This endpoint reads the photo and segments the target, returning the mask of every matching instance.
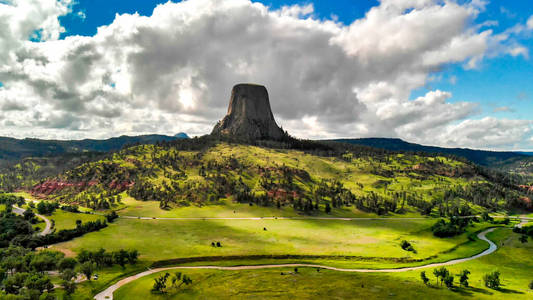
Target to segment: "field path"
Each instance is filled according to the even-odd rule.
[[[490,228],[478,234],[477,237],[489,243],[489,248],[480,253],[470,257],[451,260],[446,262],[429,264],[421,266],[392,269],[352,269],[338,268],[329,266],[313,264],[279,264],[257,265],[231,266],[212,266],[208,265],[204,266],[180,266],[151,269],[123,279],[112,285],[105,290],[95,296],[94,299],[99,300],[109,300],[113,299],[113,293],[119,288],[128,283],[145,276],[163,271],[178,269],[204,269],[227,270],[242,270],[263,269],[289,267],[308,267],[325,269],[344,272],[376,273],[393,272],[403,272],[417,270],[427,268],[451,265],[464,262],[488,255],[496,251],[498,247],[497,245],[487,238],[486,234],[496,229],[494,228]]]
[[[141,216],[119,215],[119,218],[143,220],[338,220],[342,221],[375,220],[427,220],[433,218],[427,217],[313,217],[309,216],[295,217],[278,217],[274,216],[270,217],[149,217]],[[533,221],[532,217],[518,216],[493,216],[493,218],[503,218],[508,217],[512,219],[519,219],[523,222],[527,223],[528,219]],[[459,218],[468,218],[481,217],[477,215],[470,216],[464,216]],[[103,214],[93,212],[92,214],[103,215]]]
[[[529,220],[533,219],[533,218],[529,218],[524,216],[520,216],[520,218],[521,222],[514,227],[521,228],[529,222]]]
[[[341,220],[345,221],[364,220],[419,220],[430,219],[428,218],[421,217],[393,218],[367,217],[352,217],[354,218],[346,217],[274,217],[276,216],[270,217],[143,217],[137,216],[119,215],[120,218],[130,219],[149,220]]]
[[[51,230],[52,225],[50,220],[44,216],[39,214],[34,214],[38,217],[44,221],[46,225],[45,226],[44,230],[38,233],[38,235],[43,236],[44,236],[51,233],[52,229]],[[13,205],[13,211],[15,214],[22,215],[25,211],[26,210],[15,205]]]

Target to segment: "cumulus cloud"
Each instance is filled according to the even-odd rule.
[[[445,131],[437,135],[435,139],[441,139],[445,140],[446,144],[450,146],[463,147],[473,147],[490,148],[494,147],[508,149],[522,149],[523,141],[531,138],[533,121],[527,120],[520,120],[498,119],[490,117],[486,117],[479,120],[465,120],[458,124],[447,127]]]
[[[21,0],[5,5],[4,19],[25,21],[4,23],[10,30],[0,31],[0,57],[9,58],[0,62],[0,102],[6,126],[0,134],[62,138],[101,137],[124,134],[189,132],[194,135],[208,133],[215,122],[225,114],[232,85],[241,82],[255,82],[267,85],[274,113],[282,126],[296,136],[311,138],[378,136],[396,136],[419,142],[447,145],[459,141],[458,124],[462,124],[479,111],[477,104],[451,100],[450,92],[435,90],[411,101],[410,92],[423,86],[445,65],[457,63],[473,69],[486,58],[496,55],[526,55],[519,44],[512,40],[513,32],[496,35],[491,30],[476,24],[476,16],[485,9],[486,1],[473,1],[462,4],[430,0],[385,0],[349,25],[314,18],[312,4],[288,6],[277,10],[246,0],[194,0],[158,5],[149,17],[133,14],[118,15],[110,25],[100,27],[94,36],[71,36],[58,41],[62,29],[56,17],[69,12],[69,1],[46,0],[37,2]],[[499,147],[504,145],[488,138],[473,140],[470,145],[478,147]],[[22,9],[24,5],[40,6],[38,18]],[[28,41],[33,32],[40,32],[41,41]],[[531,128],[531,123],[515,123],[523,130]],[[471,126],[486,125],[475,121]]]
[[[52,0],[14,0],[0,3],[0,64],[6,63],[13,58],[13,51],[20,47],[30,38],[43,41],[57,39],[64,30],[59,22],[58,17],[66,14],[69,10],[70,0],[62,0],[58,1]]]

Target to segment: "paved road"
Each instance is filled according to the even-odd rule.
[[[352,269],[338,268],[329,266],[313,264],[280,264],[258,265],[234,266],[182,266],[170,267],[151,269],[123,279],[112,285],[102,292],[96,295],[93,299],[100,300],[109,300],[113,299],[113,293],[119,288],[128,283],[145,276],[158,272],[177,269],[205,269],[228,270],[242,270],[263,269],[289,267],[308,267],[325,269],[344,272],[376,273],[393,272],[403,272],[435,267],[451,265],[464,262],[488,255],[497,250],[497,245],[487,238],[486,234],[493,231],[496,228],[491,228],[478,234],[478,238],[489,243],[489,248],[479,254],[466,258],[456,259],[441,263],[434,263],[421,266],[392,269]]]
[[[51,227],[52,227],[51,221],[47,218],[45,216],[38,214],[34,214],[38,217],[44,221],[46,225],[43,231],[39,232],[38,235],[43,236],[51,233],[52,231]],[[13,205],[13,212],[16,214],[22,215],[25,211],[25,210],[15,205]]]

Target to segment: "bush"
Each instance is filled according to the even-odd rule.
[[[515,227],[513,228],[513,232],[523,234],[528,236],[533,237],[533,226],[524,226],[526,227],[518,228],[520,227]]]
[[[405,240],[404,239],[401,243],[401,247],[403,250],[415,252],[416,253],[415,249],[413,247],[410,243],[411,242],[409,242]]]
[[[110,214],[106,214],[105,216],[107,220],[107,222],[111,223],[116,219],[119,217],[117,213],[114,211],[113,210]]]
[[[62,207],[61,205],[61,210],[62,210],[75,213],[80,213],[79,208],[77,205],[63,205]]]
[[[453,286],[454,277],[448,274],[445,278],[444,276],[444,282],[447,288],[452,288]]]
[[[498,289],[500,286],[500,272],[498,271],[497,271],[487,274],[484,275],[483,279],[485,283],[485,286],[492,289]]]
[[[420,274],[420,276],[425,285],[428,285],[430,279],[427,277],[425,271],[422,271]]]
[[[57,265],[59,271],[63,271],[67,269],[74,269],[77,264],[77,262],[75,259],[71,258],[63,258],[62,261],[61,259]]]
[[[55,210],[55,209],[59,208],[59,203],[55,202],[50,202],[42,201],[37,204],[37,210],[39,214],[47,215],[51,215]]]
[[[447,223],[445,220],[442,219],[433,225],[431,229],[434,235],[438,237],[450,237],[458,235],[463,233],[464,231],[464,227],[459,227],[461,226],[456,225],[451,221]]]

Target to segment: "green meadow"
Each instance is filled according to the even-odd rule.
[[[121,218],[98,232],[90,233],[71,241],[55,245],[54,248],[77,252],[82,249],[94,250],[102,247],[110,251],[122,249],[139,249],[141,259],[150,262],[175,258],[204,256],[294,255],[345,256],[354,256],[384,264],[396,264],[399,259],[423,259],[430,260],[460,257],[474,254],[484,249],[486,243],[469,241],[468,235],[490,225],[485,223],[476,224],[468,229],[468,232],[452,238],[440,239],[433,236],[430,227],[435,223],[435,219],[423,219],[343,220],[317,220],[309,219],[297,220],[275,219],[243,220],[146,220]],[[414,246],[416,253],[403,250],[400,246],[401,240],[407,240]],[[212,247],[211,242],[220,242],[223,247]]]
[[[76,221],[79,220],[83,223],[91,221],[95,221],[99,219],[104,220],[104,217],[98,215],[82,213],[75,213],[64,211],[60,209],[56,209],[50,216],[46,216],[48,219],[53,220],[54,224],[53,228],[57,230],[68,229],[76,228]],[[42,222],[37,225],[41,230],[46,225]]]
[[[190,258],[186,265],[251,265],[293,263],[309,263],[345,268],[379,269],[418,266],[472,256],[488,249],[488,244],[476,238],[477,233],[497,225],[486,222],[473,222],[464,233],[448,238],[435,238],[431,228],[448,208],[467,208],[467,214],[480,214],[488,210],[486,205],[477,200],[484,191],[470,188],[487,181],[468,164],[445,157],[396,154],[381,156],[347,154],[337,157],[319,156],[293,150],[280,150],[221,143],[200,151],[180,151],[155,145],[140,145],[118,152],[105,159],[85,164],[62,175],[61,180],[101,182],[83,191],[66,189],[47,196],[51,199],[80,206],[85,213],[78,214],[57,210],[48,218],[54,220],[56,230],[74,228],[77,220],[85,222],[103,218],[103,214],[116,211],[120,217],[103,229],[50,247],[75,257],[82,249],[114,251],[122,249],[135,249],[139,251],[139,262],[133,266],[97,269],[99,280],[79,284],[73,299],[89,299],[120,279],[143,271],[150,267],[176,265],[176,259]],[[301,268],[296,272],[289,268],[232,271],[192,270],[184,271],[194,280],[191,285],[174,289],[163,295],[149,293],[156,274],[134,281],[115,292],[115,299],[210,299],[216,297],[223,299],[318,298],[348,299],[353,298],[456,298],[460,297],[485,298],[494,296],[528,298],[527,286],[532,269],[531,244],[517,243],[517,235],[507,228],[497,230],[488,236],[504,246],[496,252],[484,258],[448,268],[456,274],[466,267],[472,272],[471,281],[473,288],[446,288],[433,285],[428,287],[421,282],[419,272],[361,274]],[[262,196],[282,188],[292,191],[305,200],[312,199],[317,206],[309,211],[296,207],[294,198],[273,199],[266,207],[252,201],[239,203],[234,189],[217,191],[220,186],[233,187],[243,183],[253,195]],[[108,190],[109,182],[129,182],[132,173],[144,184],[140,189],[121,192],[119,196]],[[497,269],[501,270],[504,286],[499,292],[485,288],[480,280],[484,274]],[[327,214],[325,209],[343,194],[337,190],[334,181],[359,199],[366,199],[366,207],[347,200]],[[384,212],[370,207],[370,199],[379,196],[383,206],[393,202],[397,207]],[[505,199],[497,193],[491,199],[497,213],[504,214]],[[423,217],[420,203],[434,203]],[[410,252],[401,248],[402,241],[408,241],[415,250]],[[290,184],[281,181],[287,168],[291,174]],[[273,183],[264,183],[263,176],[272,176]],[[154,194],[167,202],[153,201]],[[105,207],[95,204],[110,200]],[[230,167],[237,157],[237,167]],[[427,275],[434,281],[431,269]],[[29,199],[32,195],[19,193]]]
[[[315,298],[338,299],[386,299],[390,298],[401,299],[453,299],[457,298],[474,299],[501,299],[505,298],[522,299],[530,299],[533,295],[533,291],[529,290],[527,285],[532,280],[533,268],[533,260],[531,256],[533,249],[533,242],[523,244],[518,241],[518,236],[509,229],[499,229],[488,235],[490,239],[495,240],[501,248],[494,253],[479,259],[447,267],[454,276],[464,269],[471,271],[469,288],[458,287],[458,276],[454,288],[450,289],[436,284],[432,268],[424,269],[431,280],[429,286],[425,286],[420,279],[420,271],[410,271],[402,273],[377,273],[369,274],[340,272],[325,270],[318,271],[314,268],[299,268],[296,274],[293,268],[283,268],[256,270],[224,271],[216,270],[178,270],[191,277],[193,281],[191,285],[170,289],[166,294],[158,295],[150,292],[155,278],[163,273],[157,273],[137,280],[124,286],[115,292],[114,299],[189,299],[193,298],[204,299],[216,298],[223,299],[272,299],[304,299]],[[502,288],[494,291],[484,286],[482,276],[495,270],[501,271]],[[171,275],[176,270],[170,270]]]

